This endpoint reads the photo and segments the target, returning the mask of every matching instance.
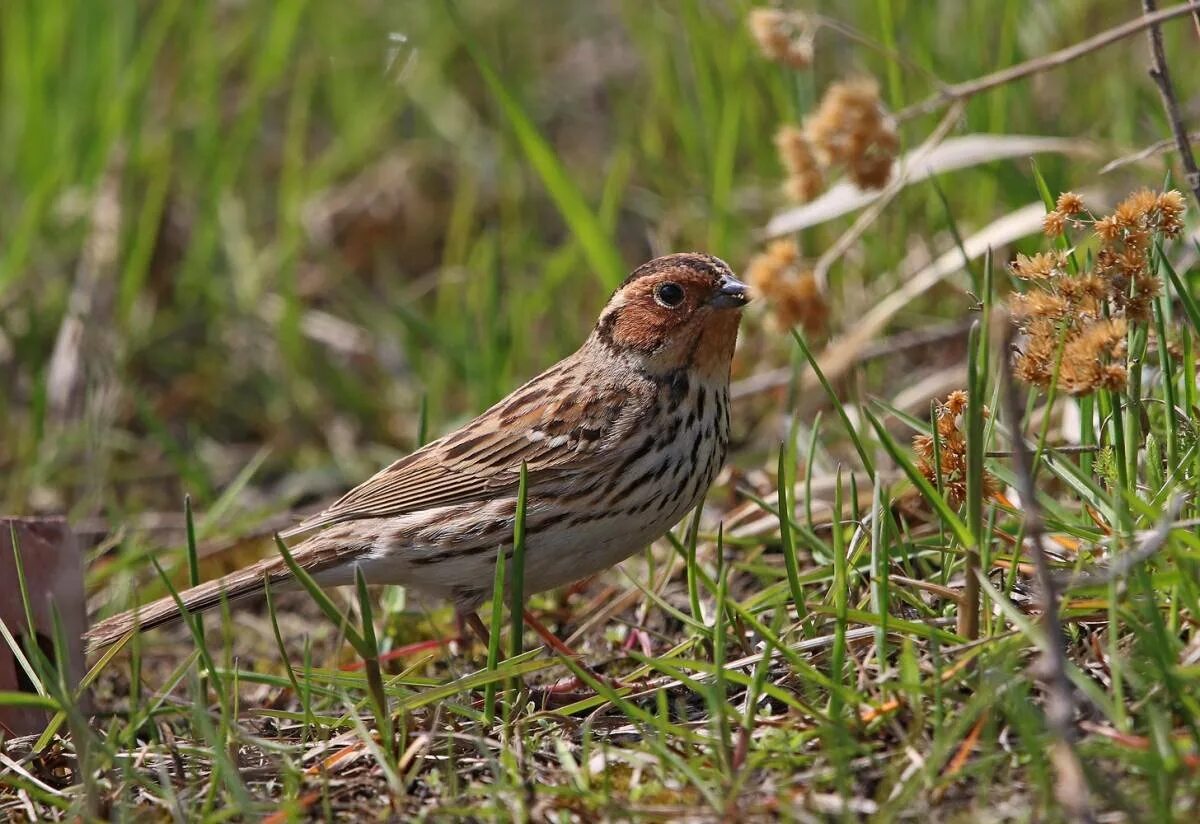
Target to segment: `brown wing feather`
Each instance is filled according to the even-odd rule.
[[[393,463],[347,493],[332,506],[283,533],[286,537],[347,521],[394,516],[439,507],[516,495],[522,460],[527,464],[531,486],[592,470],[595,457],[622,440],[622,436],[634,425],[649,398],[623,381],[598,393],[595,376],[571,377],[580,373],[564,366],[564,362],[526,384],[464,427]]]

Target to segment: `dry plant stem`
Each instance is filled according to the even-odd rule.
[[[929,152],[944,140],[961,116],[965,101],[956,101],[943,117],[936,128],[893,178],[879,197],[862,212],[852,225],[815,263],[813,272],[819,291],[826,293],[828,273],[834,263],[842,257],[874,222],[895,196],[904,188],[909,172],[920,163]]]
[[[932,113],[953,102],[966,99],[1005,84],[1064,65],[1148,28],[1183,15],[1200,13],[1200,2],[1189,2],[1131,20],[1066,48],[969,81],[949,85],[922,101],[900,111],[896,116],[900,122]]]
[[[1140,163],[1177,146],[1176,139],[1172,137],[1163,139],[1136,151],[1115,159],[1107,163],[1099,169],[1098,174],[1104,175],[1134,163]],[[1187,135],[1189,140],[1200,141],[1200,131],[1194,131]]]
[[[1073,690],[1067,674],[1066,640],[1059,614],[1059,594],[1044,545],[1044,526],[1034,487],[1030,455],[1022,433],[1022,405],[1019,399],[1011,362],[1006,353],[1013,351],[1011,332],[1000,357],[1003,367],[1005,417],[1009,428],[1013,454],[1013,468],[1024,512],[1025,532],[1032,543],[1038,587],[1041,593],[1045,639],[1043,653],[1035,668],[1035,675],[1042,683],[1046,694],[1045,715],[1048,730],[1052,738],[1051,757],[1058,778],[1054,793],[1069,821],[1093,822],[1085,775],[1072,746],[1074,707]]]
[[[1160,93],[1181,162],[1185,171],[1186,182],[1198,204],[1200,204],[1200,169],[1192,152],[1189,136],[1183,123],[1182,116],[1174,91],[1166,59],[1161,30],[1156,22],[1149,27],[1148,34],[1153,62],[1149,72]],[[1143,0],[1143,9],[1148,17],[1154,15],[1157,9],[1155,0]],[[1200,10],[1193,14],[1200,15]],[[1199,25],[1200,18],[1196,18]]]
[[[1085,454],[1095,453],[1099,451],[1099,447],[1092,445],[1064,445],[1046,444],[1046,448],[1058,454],[1064,455]],[[1014,453],[1004,450],[987,451],[984,457],[995,458],[1004,458],[1011,457]]]

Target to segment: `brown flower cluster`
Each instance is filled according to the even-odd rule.
[[[899,141],[893,120],[880,101],[878,85],[871,77],[833,83],[826,92],[816,113],[806,121],[806,131],[821,160],[827,165],[843,165],[857,185],[863,188],[880,188],[888,183],[893,162],[899,148]]]
[[[899,143],[894,121],[881,102],[877,83],[869,77],[833,83],[827,90],[816,112],[806,118],[802,128],[787,124],[776,134],[776,144],[788,177],[785,189],[789,197],[800,202],[811,200],[824,189],[825,171],[840,166],[860,188],[882,188],[890,178]]]
[[[762,55],[768,59],[796,69],[807,69],[813,61],[813,40],[816,28],[810,17],[802,12],[763,7],[751,10],[748,17],[749,29]]]
[[[967,407],[968,393],[960,389],[949,394],[944,402],[935,402],[935,412],[938,462],[935,463],[934,436],[922,434],[913,437],[913,446],[918,458],[918,469],[935,487],[939,481],[951,506],[959,506],[966,499],[967,475],[967,446],[965,434],[961,427],[961,418]],[[985,469],[982,478],[982,491],[985,497],[992,497],[1000,488],[995,477]],[[984,411],[985,417],[989,414],[985,406]]]
[[[1126,338],[1128,323],[1145,323],[1151,318],[1153,301],[1162,289],[1161,280],[1151,272],[1149,255],[1155,233],[1167,238],[1177,237],[1183,227],[1184,197],[1176,190],[1158,193],[1143,189],[1123,200],[1110,215],[1096,219],[1075,192],[1063,193],[1042,223],[1047,236],[1057,236],[1090,225],[1100,245],[1090,270],[1077,274],[1070,274],[1065,252],[1043,252],[1031,256],[1019,255],[1010,267],[1013,275],[1030,283],[1033,289],[1010,300],[1015,321],[1026,337],[1014,364],[1018,377],[1031,384],[1047,388],[1052,381],[1060,348],[1059,387],[1073,395],[1083,395],[1101,388],[1119,390],[1127,383]]]
[[[747,278],[755,293],[765,299],[775,321],[783,328],[801,326],[808,334],[815,334],[824,330],[828,315],[828,306],[811,270],[805,266],[796,243],[786,239],[772,242],[765,251],[752,259],[746,270]]]
[[[814,199],[824,190],[825,180],[822,165],[817,159],[809,139],[803,129],[791,124],[780,127],[775,136],[775,142],[781,162],[788,174],[783,187],[786,194],[792,200],[803,203]]]

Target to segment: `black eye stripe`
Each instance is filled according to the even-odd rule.
[[[676,308],[683,302],[685,295],[683,288],[677,284],[672,282],[665,282],[655,287],[654,294],[655,300],[661,305],[668,308]]]

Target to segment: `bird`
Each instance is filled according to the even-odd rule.
[[[498,552],[511,559],[522,465],[526,474],[524,592],[532,594],[560,587],[610,568],[661,537],[699,504],[725,461],[730,435],[729,376],[742,313],[751,293],[722,259],[702,253],[677,253],[655,258],[633,270],[613,293],[581,348],[509,394],[470,422],[389,465],[321,511],[280,534],[298,541],[288,552],[322,587],[355,585],[359,571],[369,584],[396,584],[451,602],[459,622],[485,634],[476,610],[491,596]],[[90,651],[109,646],[135,630],[146,630],[181,619],[180,603],[190,615],[273,588],[298,585],[283,557],[278,555],[181,592],[98,622],[85,636]]]

